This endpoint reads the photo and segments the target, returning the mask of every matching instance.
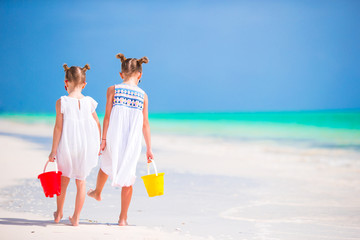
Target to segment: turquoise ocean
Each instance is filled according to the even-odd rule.
[[[317,147],[351,149],[360,152],[360,110],[340,111],[313,111],[291,112],[248,112],[226,113],[158,113],[149,115],[152,132],[158,134],[176,134],[189,136],[208,137],[213,137],[244,141],[273,141],[282,144],[289,144],[301,147]],[[2,113],[0,117],[28,123],[42,123],[53,124],[55,119],[55,114],[6,114]],[[102,122],[103,114],[99,114],[100,121]]]

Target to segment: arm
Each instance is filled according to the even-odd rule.
[[[49,155],[49,161],[53,162],[55,158],[59,142],[61,137],[63,125],[63,115],[61,112],[61,101],[59,98],[56,103],[56,120],[54,128],[53,137],[53,141],[51,153]]]
[[[105,149],[106,145],[106,140],[107,132],[109,125],[109,121],[112,108],[115,91],[115,86],[112,86],[108,88],[107,93],[107,100],[105,114],[103,122],[103,131],[101,144],[100,149],[100,151],[103,151]]]
[[[146,94],[145,94],[144,98],[143,113],[143,133],[147,149],[146,156],[148,164],[149,163],[150,163],[153,158],[153,154],[151,148],[151,138],[149,121],[148,116],[148,98]]]

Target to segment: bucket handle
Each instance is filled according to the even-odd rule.
[[[56,173],[58,173],[58,166],[56,160],[57,159],[54,160]],[[48,160],[45,165],[43,172],[45,173],[47,166],[50,161]]]
[[[153,165],[155,172],[156,176],[158,176],[157,168],[155,163],[154,160],[151,160],[151,162]],[[150,174],[150,163],[147,164],[147,170],[149,176]]]

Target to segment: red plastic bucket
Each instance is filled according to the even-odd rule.
[[[52,198],[55,193],[58,197],[61,193],[61,178],[62,172],[58,170],[57,164],[55,161],[56,171],[45,172],[47,166],[49,162],[48,160],[46,163],[42,174],[38,175],[38,179],[40,179],[41,184],[46,197],[50,197]]]

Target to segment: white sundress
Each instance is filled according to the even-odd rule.
[[[112,178],[112,186],[122,187],[127,186],[131,186],[135,183],[136,175],[135,176],[137,162],[140,156],[142,139],[143,117],[143,108],[145,91],[138,87],[122,83],[122,84],[115,85],[115,92],[106,139],[106,147],[101,158],[101,170]]]
[[[63,115],[63,126],[61,138],[58,146],[57,155],[58,168],[62,172],[63,176],[76,179],[83,180],[89,175],[91,170],[97,165],[100,142],[100,136],[98,126],[92,115],[97,106],[97,102],[92,98],[87,96],[81,99],[78,99],[66,96],[61,96],[61,112]]]

